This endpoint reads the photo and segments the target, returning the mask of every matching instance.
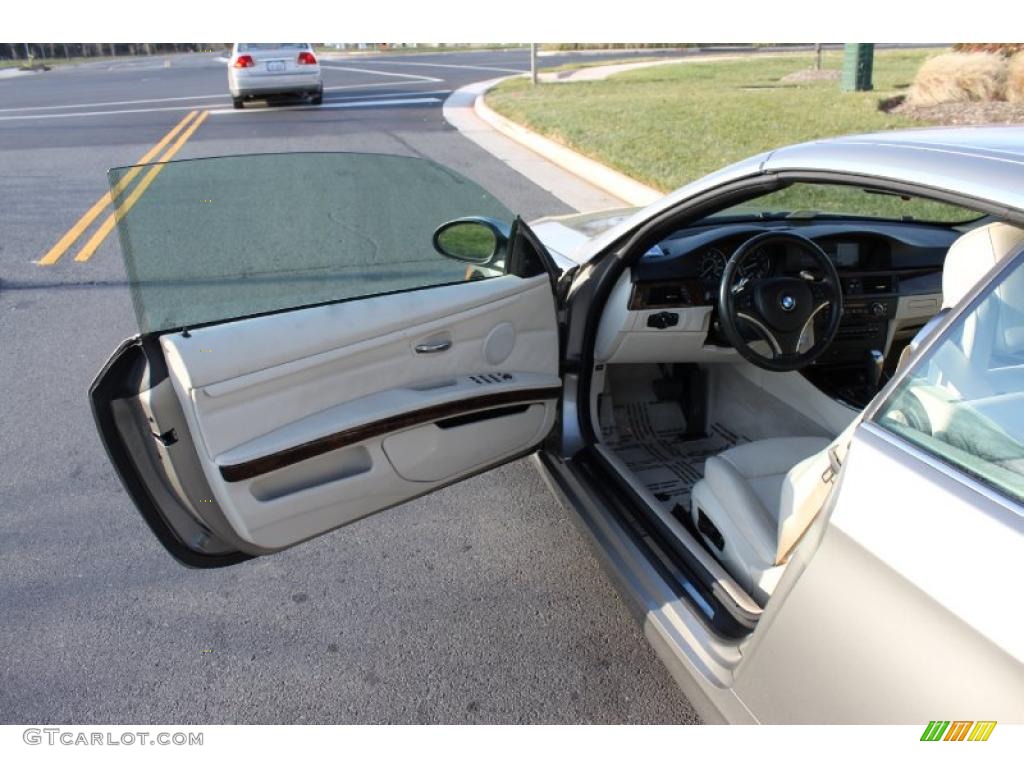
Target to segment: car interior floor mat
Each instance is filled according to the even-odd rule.
[[[708,437],[694,439],[682,438],[677,435],[652,433],[636,437],[624,436],[608,441],[608,445],[632,472],[638,481],[670,510],[679,505],[686,510],[690,510],[690,496],[693,486],[703,477],[705,460],[710,457],[741,443],[749,441],[744,437],[733,433],[721,425],[716,423],[711,425]],[[631,414],[643,409],[633,408]]]
[[[614,397],[610,393],[602,397],[600,414],[603,441],[626,464],[637,480],[670,510],[678,505],[690,510],[690,496],[693,486],[702,478],[706,459],[738,444],[750,441],[745,435],[738,434],[721,423],[713,422],[695,438],[696,431],[687,424],[682,404],[675,400],[659,400],[656,394],[655,378],[645,371],[617,372],[611,387]]]

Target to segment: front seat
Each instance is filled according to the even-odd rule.
[[[693,487],[691,511],[694,527],[732,576],[762,606],[774,590],[789,554],[824,504],[830,485],[822,479],[831,465],[829,450],[833,446],[843,454],[859,418],[833,441],[818,437],[793,437],[771,438],[740,445],[706,460],[704,478]],[[1024,230],[998,222],[971,230],[957,239],[949,249],[943,269],[943,307],[945,311],[965,297],[979,280],[996,264],[1024,247]],[[974,325],[968,324],[959,345],[950,345],[944,354],[958,359],[940,360],[944,370],[953,372],[950,378],[963,389],[981,389],[981,383],[973,382],[970,360],[991,354],[985,334],[977,334]],[[997,304],[1002,315],[995,341],[1011,349],[1024,345],[1024,319],[1014,314],[1014,302]],[[926,336],[936,323],[929,323],[918,336]],[[1000,286],[999,290],[1018,290],[1015,286]]]
[[[706,460],[704,478],[693,487],[691,509],[693,523],[704,540],[733,577],[761,606],[767,601],[781,573],[781,566],[795,541],[793,523],[807,516],[803,513],[812,499],[825,500],[815,487],[822,485],[821,475],[829,465],[827,451],[831,442],[825,437],[781,437],[765,439],[736,446]]]

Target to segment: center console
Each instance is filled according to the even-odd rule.
[[[867,404],[878,390],[890,336],[890,323],[897,313],[899,296],[899,275],[892,271],[873,272],[840,272],[844,301],[843,314],[835,339],[828,349],[810,366],[803,371],[804,375],[824,391],[853,406],[860,408]],[[824,327],[824,317],[816,318],[816,329]]]
[[[898,277],[894,273],[869,273],[841,274],[844,303],[844,311],[835,340],[829,348],[813,365],[822,366],[862,362],[867,351],[874,349],[884,352],[887,344],[890,319],[895,316],[898,303]],[[825,321],[824,312],[816,320],[816,329],[824,327]]]

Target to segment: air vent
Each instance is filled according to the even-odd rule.
[[[490,384],[506,383],[515,380],[511,373],[488,373],[486,374],[470,375],[470,380],[477,384],[483,385]]]
[[[842,284],[844,295],[876,295],[891,294],[896,292],[896,278],[892,275],[870,275],[842,278]]]
[[[862,277],[863,287],[864,294],[889,294],[894,292],[894,277],[890,275],[869,276]]]

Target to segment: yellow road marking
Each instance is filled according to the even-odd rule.
[[[92,206],[37,263],[42,266],[48,266],[56,263],[66,251],[92,223],[110,202],[114,200],[141,169],[137,166],[150,162],[198,112],[193,110],[184,118],[138,161],[135,167],[131,168],[112,190],[105,193]]]
[[[100,226],[75,256],[75,262],[84,262],[89,260],[103,241],[115,226],[117,221],[127,213],[165,166],[163,164],[170,160],[181,148],[210,113],[204,110],[199,116],[178,138],[160,159],[158,164],[151,167],[142,179],[116,209]]]

